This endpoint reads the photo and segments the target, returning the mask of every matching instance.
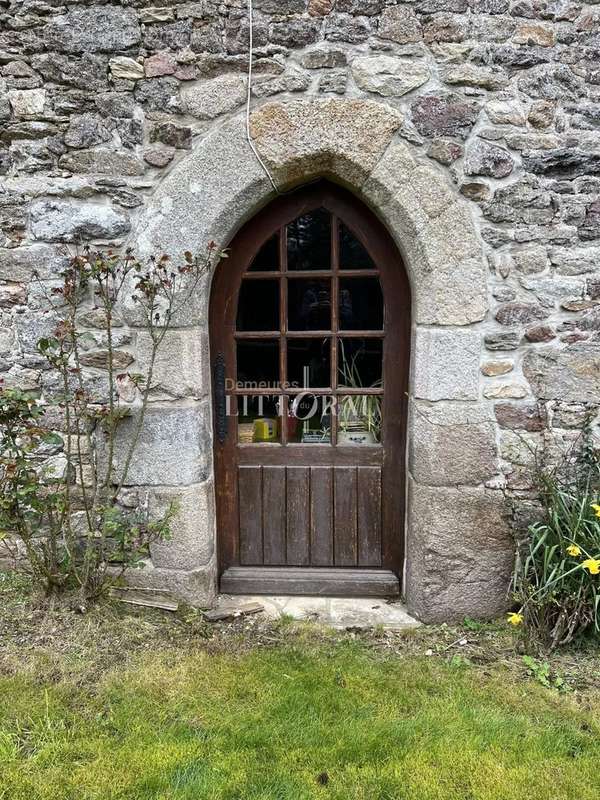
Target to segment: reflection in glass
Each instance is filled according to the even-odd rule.
[[[298,330],[329,330],[331,326],[331,281],[327,279],[320,280],[304,279],[288,279],[288,329],[293,331]]]
[[[379,280],[377,277],[360,278],[341,278],[339,285],[339,322],[341,330],[354,330],[375,331],[383,329],[383,297]]]
[[[366,338],[358,339],[345,338],[338,341],[338,386],[342,388],[355,389],[380,387],[382,383],[382,364],[383,344],[382,340]]]
[[[246,339],[237,341],[237,377],[239,388],[266,388],[278,386],[279,380],[279,340],[272,340]]]
[[[249,268],[249,271],[279,271],[279,234],[275,234],[263,244],[261,248],[254,258]]]
[[[260,280],[246,280],[242,282],[238,301],[237,330],[242,331],[272,331],[279,330],[279,280]]]
[[[296,219],[287,225],[287,258],[288,270],[330,270],[331,246],[331,214],[324,209],[320,208]]]
[[[246,395],[238,397],[238,443],[243,444],[261,444],[276,443],[281,441],[281,419],[280,415],[281,401],[277,396],[256,396]]]
[[[337,437],[338,445],[373,445],[381,442],[382,420],[382,395],[348,395],[337,397]]]
[[[363,246],[348,228],[340,221],[339,224],[339,259],[340,269],[375,269],[375,264],[366,250]]]
[[[295,339],[287,339],[287,376],[292,388],[325,388],[330,386],[330,364],[331,346],[329,338]]]
[[[329,444],[331,440],[331,397],[303,393],[289,399],[288,422],[288,442],[312,444]]]

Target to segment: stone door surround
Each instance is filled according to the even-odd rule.
[[[323,176],[350,189],[375,212],[391,233],[403,257],[412,287],[413,324],[408,443],[408,495],[405,592],[409,611],[427,622],[496,614],[504,607],[513,551],[501,492],[485,486],[498,471],[495,427],[491,405],[481,397],[480,381],[481,324],[487,314],[487,275],[482,246],[467,203],[432,162],[422,163],[399,133],[404,117],[393,108],[368,99],[304,99],[265,103],[251,114],[251,131],[255,145],[281,191]],[[208,313],[209,279],[179,319],[164,357],[172,378],[194,386],[177,399],[153,402],[140,448],[139,469],[132,473],[132,482],[145,487],[161,502],[177,498],[181,508],[172,541],[153,550],[153,566],[135,575],[138,582],[163,586],[197,605],[210,604],[217,590],[216,535],[212,465],[210,365],[208,351]],[[239,114],[205,136],[186,159],[177,164],[155,192],[131,239],[139,253],[202,251],[210,239],[225,248],[241,225],[274,197],[273,186],[246,142],[245,116]],[[135,311],[130,308],[129,323],[135,324]]]

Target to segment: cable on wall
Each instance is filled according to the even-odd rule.
[[[246,122],[246,138],[258,162],[261,166],[268,178],[275,192],[279,194],[280,192],[268,168],[260,156],[253,142],[250,131],[250,112],[252,79],[253,51],[253,5],[252,0],[248,0],[249,36],[249,56],[247,82]]]

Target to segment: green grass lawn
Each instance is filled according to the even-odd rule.
[[[404,648],[401,638],[362,639],[293,625],[237,629],[233,638],[213,640],[193,631],[186,646],[165,637],[165,630],[182,630],[183,623],[162,617],[132,616],[118,619],[119,637],[101,616],[116,615],[109,609],[76,622],[78,633],[57,631],[58,620],[35,643],[27,643],[20,658],[15,645],[0,666],[0,799],[5,800],[150,800],[300,800],[311,798],[393,800],[470,800],[584,800],[598,797],[600,790],[600,695],[594,686],[562,695],[518,674],[510,663],[472,663],[462,656],[426,655],[427,632]],[[128,635],[140,645],[130,652],[123,643]],[[14,643],[24,640],[11,629]]]

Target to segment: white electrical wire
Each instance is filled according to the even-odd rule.
[[[251,96],[252,74],[253,50],[253,9],[252,0],[248,0],[249,34],[249,57],[247,83],[246,123],[246,138],[255,156],[268,178],[276,193],[280,192],[268,168],[260,156],[253,142],[250,131],[250,112]]]

